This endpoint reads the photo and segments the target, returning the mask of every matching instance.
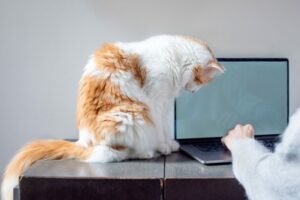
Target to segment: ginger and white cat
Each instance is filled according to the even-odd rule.
[[[163,35],[150,38],[140,42],[128,43],[119,42],[106,44],[93,54],[87,64],[80,82],[77,111],[77,119],[79,131],[79,141],[73,142],[58,140],[45,140],[32,142],[19,151],[7,167],[2,185],[2,194],[3,200],[12,200],[12,188],[18,184],[18,178],[27,168],[38,160],[47,159],[73,159],[90,162],[111,162],[134,158],[147,159],[159,154],[166,155],[178,150],[179,144],[172,139],[169,123],[174,101],[183,88],[194,93],[202,86],[210,81],[217,74],[223,72],[223,68],[217,61],[209,47],[202,41],[187,37]]]

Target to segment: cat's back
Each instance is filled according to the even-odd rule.
[[[84,69],[84,72],[80,81],[80,91],[92,90],[92,88],[97,88],[98,95],[110,97],[110,101],[117,101],[113,98],[122,98],[119,100],[125,99],[137,101],[146,102],[147,100],[145,93],[143,89],[145,86],[147,79],[147,69],[143,66],[141,62],[140,55],[133,53],[128,52],[119,47],[116,43],[108,43],[103,45],[96,51],[91,55],[89,60]],[[110,94],[114,93],[114,95]]]
[[[129,53],[138,53],[143,52],[147,50],[150,51],[154,48],[157,52],[158,51],[161,49],[163,49],[170,46],[172,44],[177,40],[177,37],[176,36],[168,35],[159,35],[157,36],[153,36],[141,41],[133,42],[116,42],[115,45],[119,47],[121,49]]]
[[[175,37],[167,35],[162,35],[160,36],[154,36],[142,41],[125,43],[123,42],[107,43],[103,45],[96,51],[91,55],[89,60],[84,69],[83,77],[90,76],[105,79],[110,79],[114,81],[118,84],[122,84],[124,82],[130,82],[131,85],[136,85],[142,88],[145,84],[149,76],[148,72],[155,70],[153,66],[160,66],[159,62],[163,61],[163,58],[167,58],[166,54],[170,53],[165,49],[170,46],[170,44],[174,43]],[[159,70],[163,70],[161,67]]]

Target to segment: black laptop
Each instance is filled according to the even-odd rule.
[[[207,164],[230,163],[231,159],[230,152],[222,145],[220,140],[223,135],[237,124],[245,124],[249,123],[254,126],[256,138],[269,148],[273,149],[278,137],[284,130],[288,124],[289,108],[289,94],[288,75],[289,73],[288,60],[284,58],[244,59],[220,58],[219,61],[226,69],[225,73],[217,78],[194,94],[185,91],[180,97],[176,99],[175,108],[175,139],[181,144],[181,150],[185,152],[202,163]]]

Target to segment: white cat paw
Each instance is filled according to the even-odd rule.
[[[138,155],[137,158],[142,159],[150,159],[154,157],[155,155],[153,151],[148,151],[148,152],[141,154]]]
[[[172,140],[168,142],[169,146],[171,150],[171,152],[174,152],[179,151],[180,146],[178,142],[174,140]]]
[[[164,155],[169,155],[171,153],[171,149],[169,145],[164,143],[160,145],[158,149],[159,152]]]

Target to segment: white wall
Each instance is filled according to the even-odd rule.
[[[77,138],[75,119],[75,108],[77,88],[82,69],[90,53],[94,51],[100,44],[106,41],[131,41],[143,39],[149,36],[162,33],[192,35],[207,40],[218,57],[288,57],[290,61],[290,111],[293,112],[300,103],[300,95],[298,91],[300,81],[297,77],[300,73],[300,41],[299,37],[300,1],[296,0],[261,0],[235,1],[197,0],[150,1],[128,0],[124,1],[116,0],[83,0],[79,1],[69,0],[18,0],[0,0],[0,151],[0,171],[18,148],[31,140],[41,138]]]

